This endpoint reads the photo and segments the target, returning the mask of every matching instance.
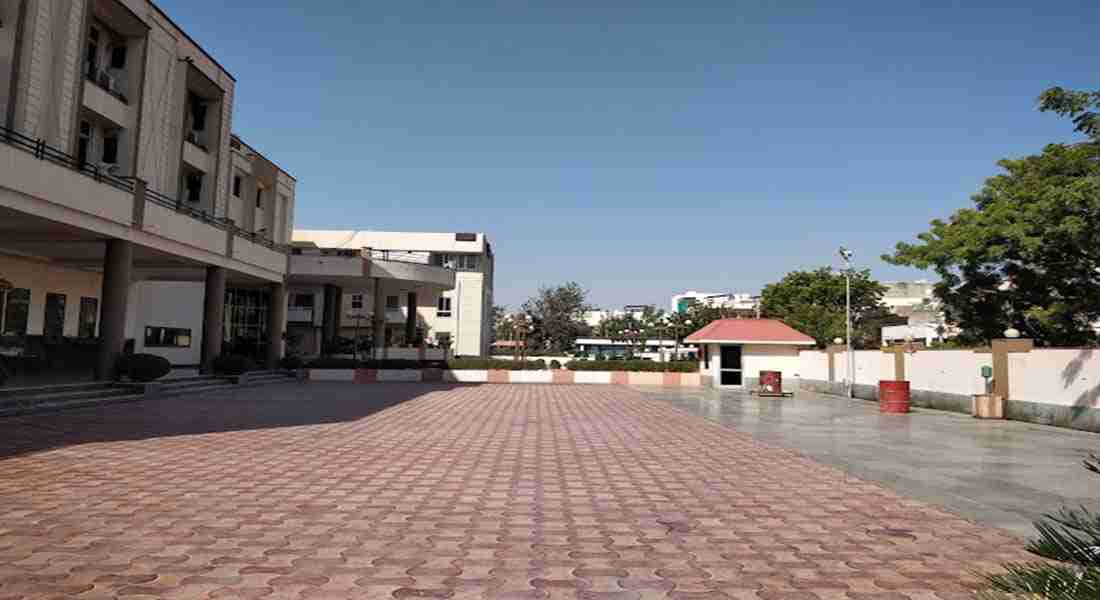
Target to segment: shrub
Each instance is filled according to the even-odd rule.
[[[307,363],[305,367],[313,369],[353,369],[357,367],[359,363],[356,359],[352,358],[324,357],[319,357]]]
[[[446,367],[451,370],[546,370],[546,364],[544,360],[534,361],[518,361],[495,359],[465,358],[447,361]]]
[[[430,362],[410,359],[371,359],[360,361],[359,368],[376,369],[387,369],[394,370],[427,368]]]
[[[693,373],[698,371],[698,363],[693,361],[661,362],[638,360],[608,360],[604,361],[570,361],[564,367],[573,371],[626,371],[649,372],[682,372]]]
[[[171,369],[171,363],[164,357],[151,354],[128,354],[120,357],[117,366],[117,371],[120,376],[124,376],[136,382],[146,382],[155,380],[169,373]]]
[[[562,369],[562,364],[557,360],[555,359],[550,361],[550,369],[557,370]]]
[[[303,367],[304,363],[303,359],[299,356],[295,355],[286,355],[280,361],[280,366],[284,369],[299,369]]]
[[[253,360],[245,356],[233,354],[223,354],[215,358],[211,363],[215,373],[226,375],[240,375],[249,371],[255,370],[257,366]]]

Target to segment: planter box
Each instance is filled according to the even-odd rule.
[[[552,373],[549,371],[511,371],[509,381],[512,383],[552,383]]]
[[[664,381],[664,374],[657,372],[628,372],[628,380],[631,385],[663,385]]]
[[[377,382],[418,382],[422,380],[421,370],[410,369],[408,370],[377,370]]]
[[[355,369],[310,369],[308,379],[316,381],[343,381],[350,382],[355,380]]]
[[[604,371],[577,371],[573,372],[574,378],[574,382],[580,384],[611,384],[611,373]]]
[[[443,372],[443,380],[448,382],[459,383],[489,383],[488,370],[448,370]]]

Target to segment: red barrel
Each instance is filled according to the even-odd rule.
[[[759,376],[760,389],[764,392],[769,393],[782,393],[782,375],[780,371],[760,371]]]
[[[885,413],[908,413],[910,409],[910,383],[906,381],[880,380],[879,387],[879,394],[880,412]]]

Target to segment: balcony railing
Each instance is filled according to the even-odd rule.
[[[110,94],[123,103],[128,105],[128,99],[121,89],[121,83],[122,79],[121,75],[116,75],[94,67],[89,67],[85,74],[87,80]]]
[[[113,174],[96,164],[79,160],[75,157],[49,145],[42,139],[31,138],[16,131],[0,126],[0,140],[29,153],[41,160],[47,160],[84,174],[100,182],[128,192],[133,192],[133,182],[128,178]]]
[[[133,194],[135,187],[134,178],[112,174],[106,169],[96,164],[80,160],[73,156],[47,144],[44,139],[32,138],[9,128],[0,126],[0,141],[27,152],[41,160],[47,160],[85,175],[96,181]],[[146,187],[145,200],[169,208],[206,224],[225,230],[230,230],[238,236],[281,253],[288,253],[291,249],[286,245],[277,243],[254,232],[250,232],[238,227],[232,222],[191,206],[181,198],[176,199]]]

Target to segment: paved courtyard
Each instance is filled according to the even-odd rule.
[[[954,513],[1028,537],[1034,536],[1033,521],[1063,506],[1085,506],[1100,512],[1100,478],[1086,472],[1081,463],[1092,452],[1100,452],[1100,434],[1005,420],[979,420],[963,414],[920,409],[904,416],[880,414],[875,402],[805,392],[780,400],[750,396],[741,392],[694,389],[641,388],[648,397],[665,401],[681,409],[748,434],[761,441],[796,450],[857,477],[878,482],[903,495],[945,507]]]
[[[609,386],[507,386],[358,385],[313,383],[271,387],[36,417],[0,420],[0,598],[254,598],[663,598],[962,600],[978,582],[971,570],[992,569],[1001,561],[1025,558],[1011,535],[903,497],[834,468],[691,414],[633,389]]]

